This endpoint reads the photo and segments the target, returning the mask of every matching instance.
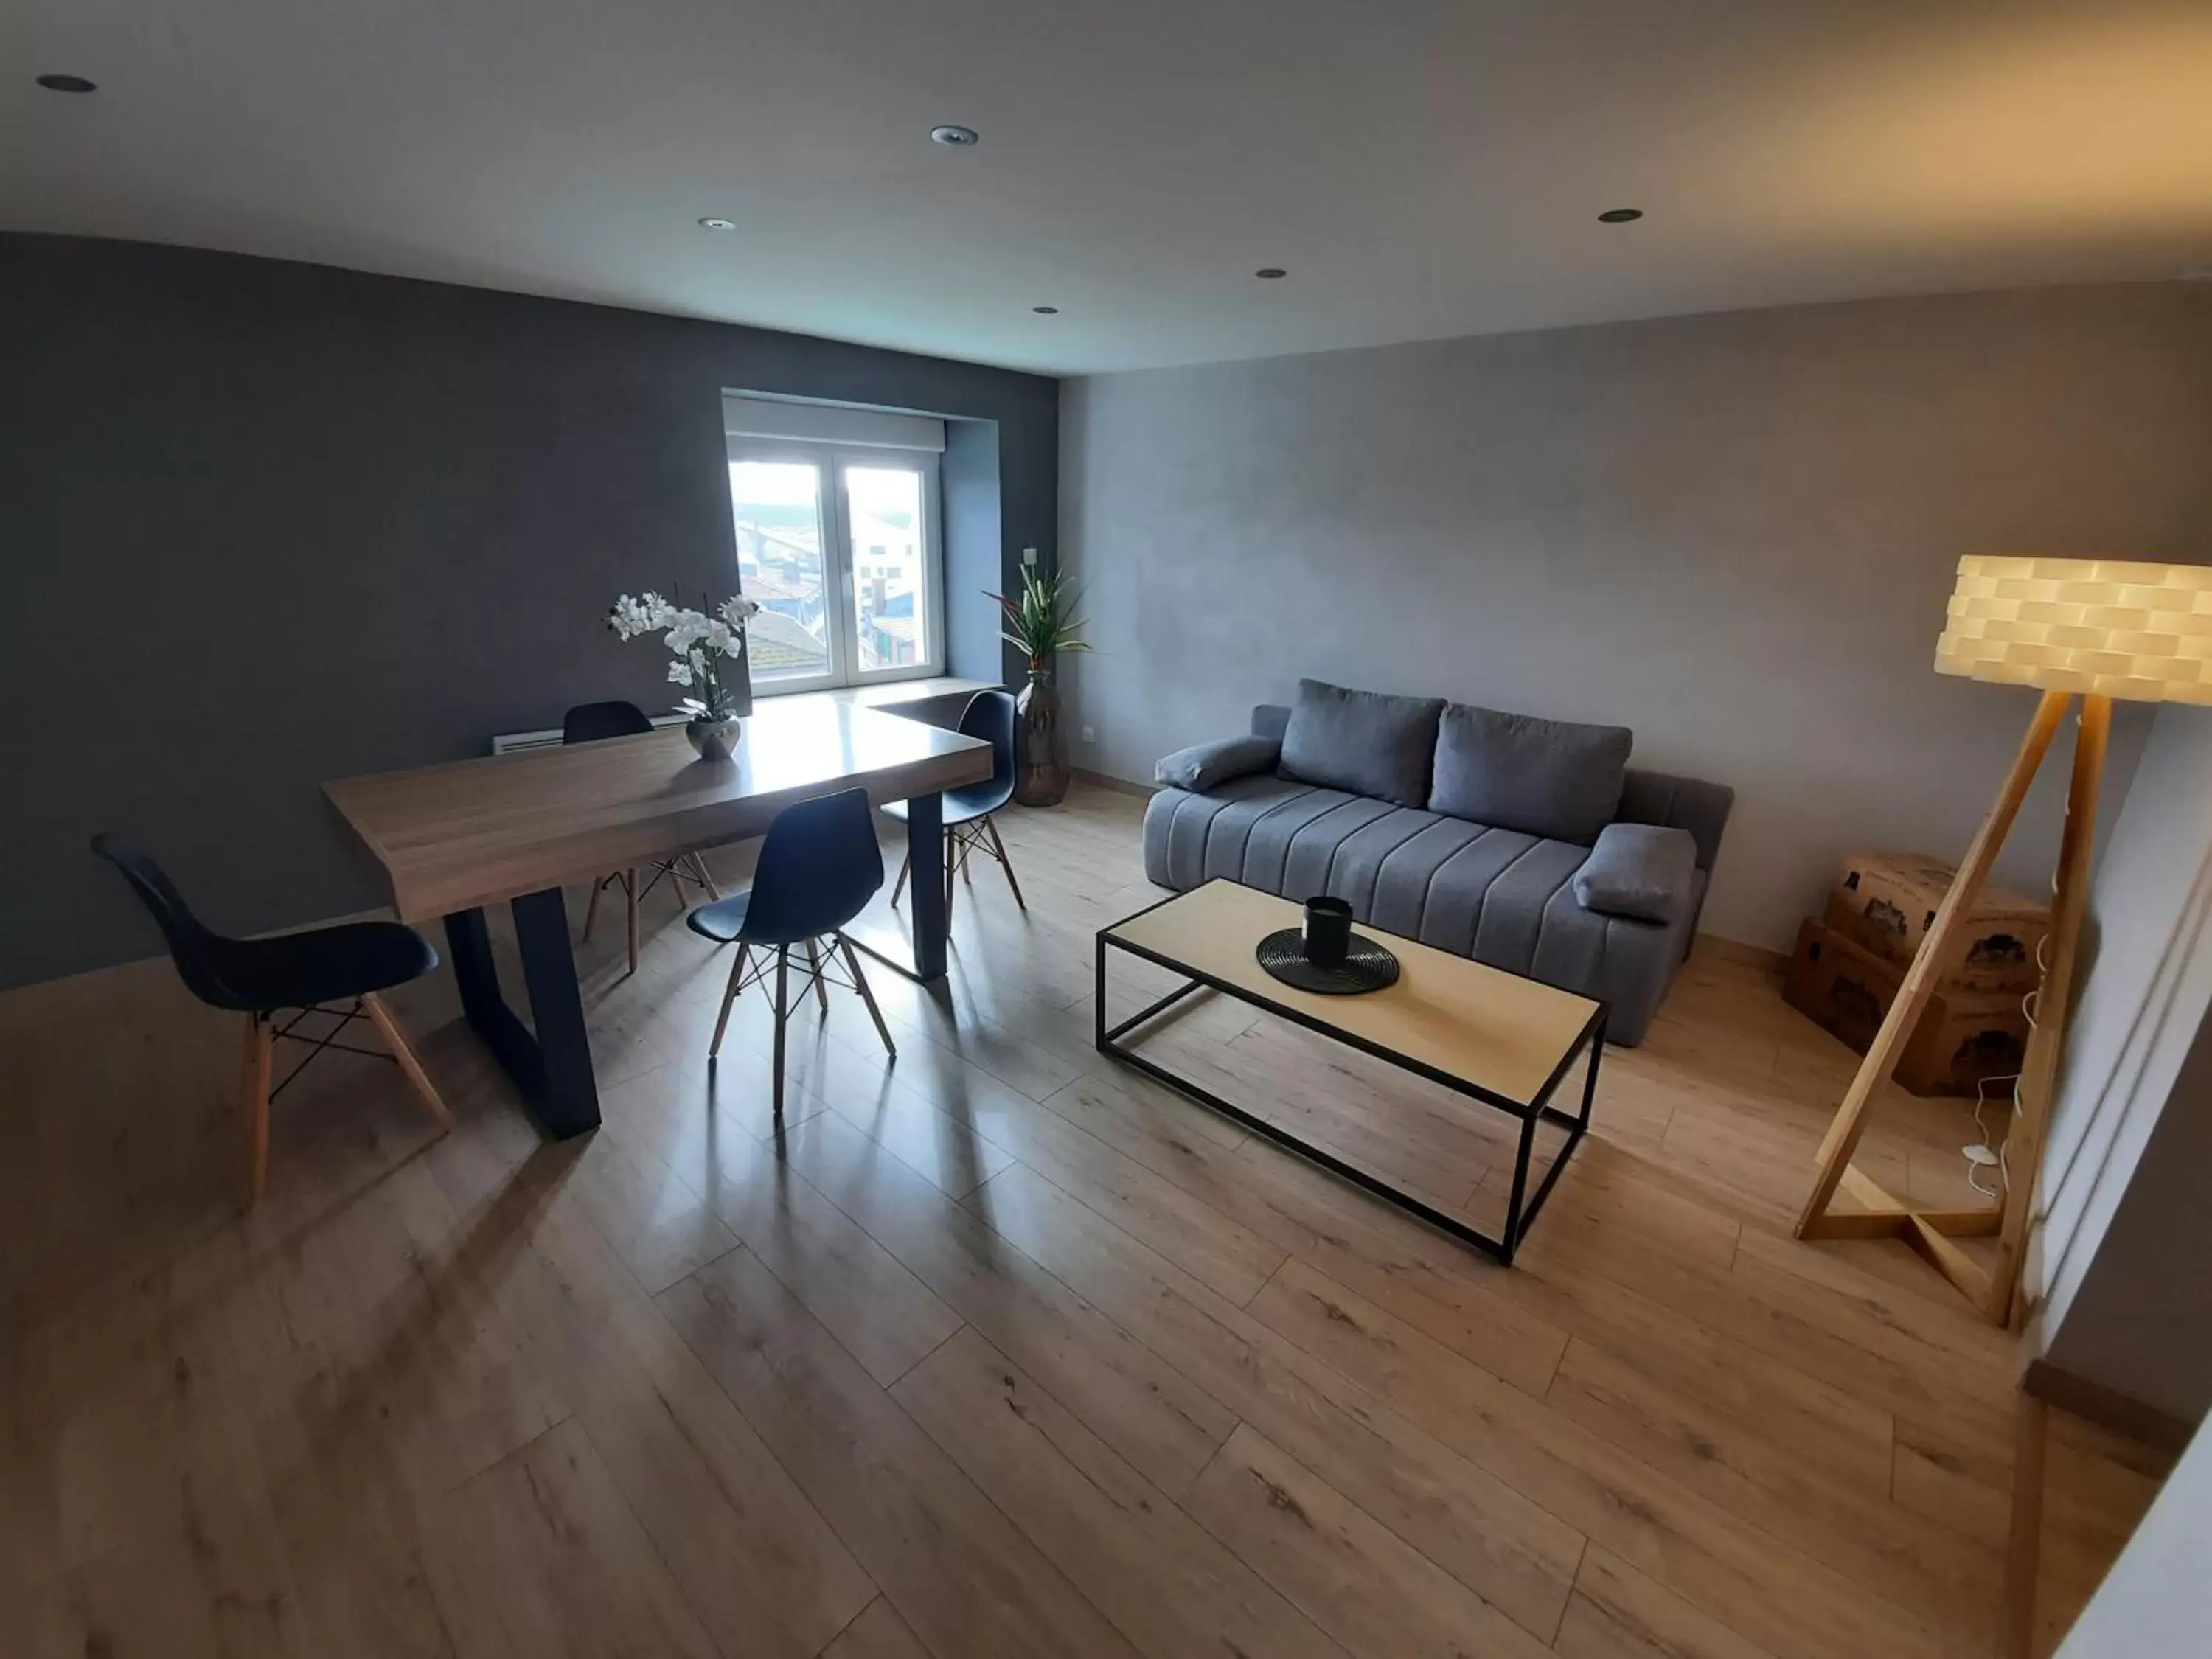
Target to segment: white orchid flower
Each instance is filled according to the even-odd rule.
[[[741,658],[744,649],[744,625],[763,610],[757,603],[736,594],[716,604],[712,613],[676,605],[658,593],[648,590],[639,596],[620,595],[604,620],[624,641],[658,631],[672,658],[666,675],[671,683],[698,689],[706,701],[686,699],[682,706],[698,713],[718,713],[729,706],[732,696],[721,680],[722,659]]]

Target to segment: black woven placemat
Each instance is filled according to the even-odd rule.
[[[1383,988],[1397,981],[1401,970],[1398,958],[1378,941],[1353,931],[1346,962],[1336,967],[1318,966],[1305,957],[1301,930],[1290,927],[1267,934],[1257,945],[1255,954],[1260,965],[1273,977],[1297,988],[1325,994],[1358,994]]]

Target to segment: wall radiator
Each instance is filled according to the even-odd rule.
[[[491,739],[491,750],[494,755],[503,755],[524,750],[561,746],[562,732],[558,728],[495,735]],[[683,726],[690,719],[686,714],[677,712],[650,717],[656,729]]]

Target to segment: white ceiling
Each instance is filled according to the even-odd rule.
[[[1058,373],[1115,369],[1650,315],[1911,292],[2174,276],[2212,261],[2212,0],[0,0],[0,226],[202,246],[763,325]],[[100,90],[73,98],[33,86],[45,71],[88,76]],[[943,120],[979,129],[977,149],[945,149],[926,137]],[[1617,204],[1645,209],[1642,223],[1606,228],[1594,216]],[[736,220],[734,234],[698,229],[708,214]]]

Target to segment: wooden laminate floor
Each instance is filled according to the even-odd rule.
[[[1854,1062],[1748,968],[1693,960],[1645,1046],[1607,1055],[1590,1139],[1510,1273],[1411,1223],[1091,1051],[1091,931],[1145,902],[1134,799],[1080,788],[1065,808],[1003,821],[1031,908],[1023,915],[988,866],[957,904],[954,971],[941,997],[875,974],[901,1052],[891,1066],[849,995],[795,1026],[786,1121],[768,1112],[766,1006],[748,992],[717,1070],[703,1061],[726,963],[653,896],[643,970],[621,975],[619,915],[582,954],[607,1124],[592,1138],[545,1145],[464,1028],[442,974],[395,998],[459,1122],[437,1140],[392,1067],[325,1059],[278,1103],[270,1200],[242,1216],[233,1023],[193,1005],[157,962],[0,997],[9,1152],[0,1175],[0,1655],[745,1656],[747,1659],[1569,1656],[1571,1659],[1929,1659],[1991,1650],[2012,1456],[2011,1349],[1897,1246],[1800,1246],[1787,1237],[1819,1133]],[[1178,1063],[1475,1215],[1498,1202],[1502,1141],[1414,1085],[1216,999],[1155,1039]],[[2062,1627],[2155,1489],[2158,1460],[2060,1419],[2048,1512],[2046,1625]],[[1868,1165],[1893,1188],[1960,1203],[1966,1109],[1897,1097],[1869,1142]],[[1117,968],[1116,1000],[1165,982]]]

